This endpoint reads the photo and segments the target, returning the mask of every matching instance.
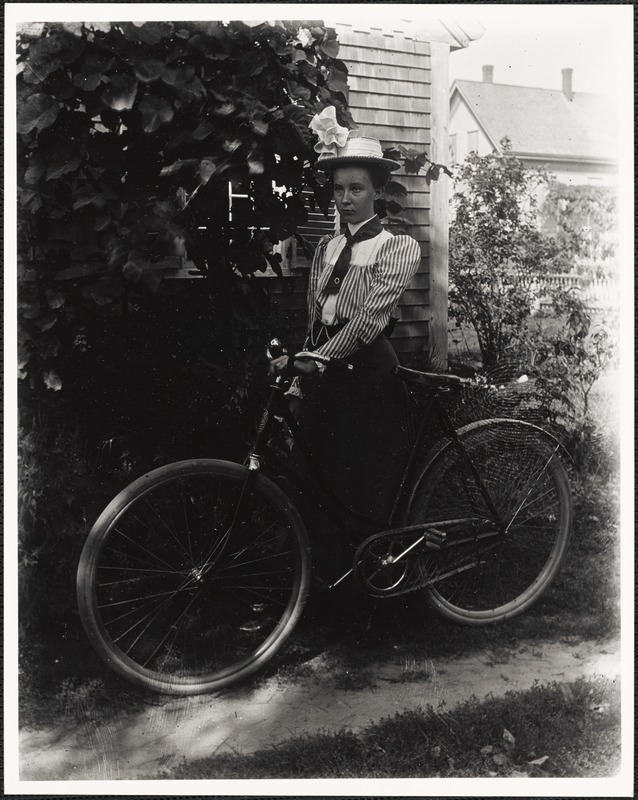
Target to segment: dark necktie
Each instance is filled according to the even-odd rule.
[[[347,225],[345,227],[346,244],[342,250],[333,269],[329,279],[323,291],[328,294],[333,294],[338,292],[349,268],[352,252],[352,246],[357,242],[373,238],[379,235],[384,229],[376,215],[369,222],[364,225],[352,236]]]

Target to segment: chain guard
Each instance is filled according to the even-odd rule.
[[[475,568],[483,563],[485,554],[499,543],[500,537],[489,520],[468,522],[468,529],[461,543],[448,543],[443,523],[429,526],[413,526],[416,530],[399,529],[370,536],[358,548],[355,555],[353,568],[356,582],[365,593],[374,597],[391,597],[422,589],[457,574]]]

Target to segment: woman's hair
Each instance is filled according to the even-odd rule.
[[[390,179],[390,173],[382,167],[375,164],[367,164],[360,162],[353,162],[349,165],[355,167],[364,169],[366,171],[375,190],[380,190],[384,188]],[[332,170],[329,176],[331,185],[333,183],[335,170]],[[349,166],[348,164],[343,166]]]
[[[369,174],[373,187],[378,190],[383,189],[389,181],[390,173],[382,167],[374,165],[366,167]]]

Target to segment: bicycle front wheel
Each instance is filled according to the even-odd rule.
[[[306,533],[300,517],[284,493],[261,474],[246,493],[247,468],[227,462],[203,459],[173,463],[147,474],[122,491],[104,511],[89,534],[81,555],[77,578],[79,612],[89,638],[101,658],[122,677],[142,687],[169,694],[196,694],[226,687],[256,672],[279,650],[296,625],[308,592],[310,576],[310,556]]]
[[[419,569],[430,581],[427,591],[435,609],[449,619],[466,624],[481,625],[512,617],[528,609],[544,592],[557,573],[566,553],[572,525],[572,502],[568,475],[558,456],[559,444],[541,429],[522,421],[498,419],[476,422],[458,431],[464,449],[478,471],[492,504],[485,499],[464,454],[449,441],[433,454],[413,488],[407,504],[405,524],[440,523],[438,529],[446,534],[446,545],[438,552],[426,551],[419,559]]]

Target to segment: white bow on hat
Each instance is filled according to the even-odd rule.
[[[315,165],[315,169],[328,172],[340,165],[351,164],[376,165],[389,172],[399,169],[401,164],[392,160],[384,158],[381,143],[377,139],[363,136],[338,124],[336,120],[336,108],[331,105],[325,108],[311,120],[309,127],[317,134],[319,141],[314,147],[319,156]]]
[[[337,147],[341,148],[344,147],[348,138],[349,129],[338,124],[336,117],[336,110],[335,106],[329,105],[318,114],[315,115],[311,121],[309,127],[317,134],[319,141],[314,147],[315,151],[322,156],[337,156]]]

